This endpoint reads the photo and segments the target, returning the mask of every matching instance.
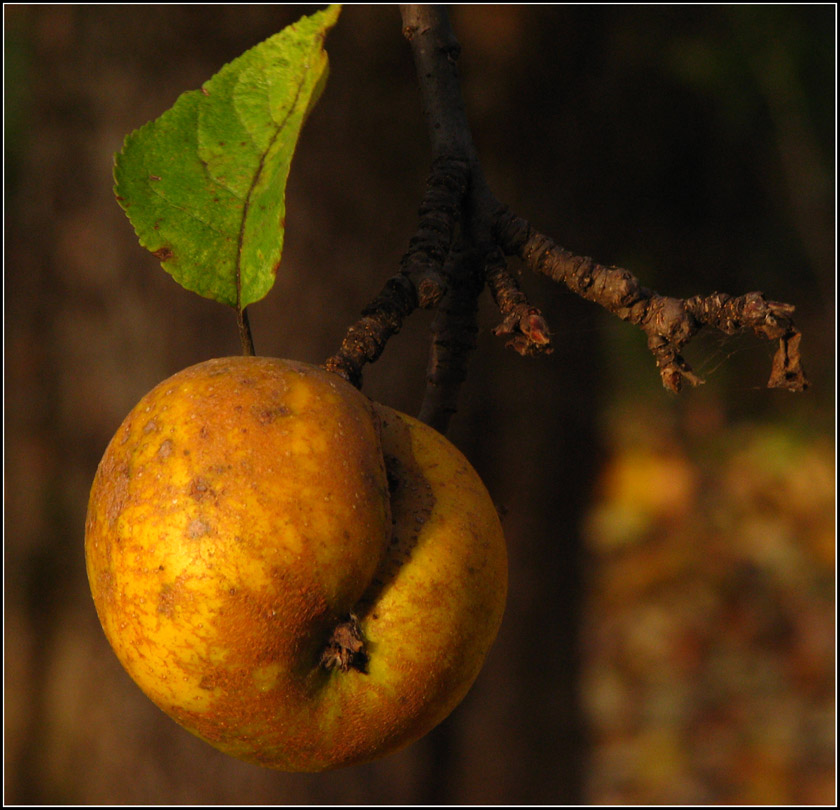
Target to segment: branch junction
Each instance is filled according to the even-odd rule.
[[[678,300],[645,288],[629,270],[605,266],[564,249],[498,201],[487,186],[472,138],[461,93],[457,65],[460,49],[443,6],[400,5],[404,33],[412,50],[434,157],[426,189],[418,212],[419,222],[397,274],[387,281],[379,295],[363,310],[361,319],[350,327],[339,350],[324,365],[361,388],[363,366],[378,359],[389,338],[399,331],[405,318],[418,307],[436,308],[426,379],[426,389],[419,416],[426,423],[445,433],[466,373],[468,356],[475,346],[477,300],[487,285],[503,318],[493,334],[509,337],[507,345],[523,355],[551,352],[550,329],[539,309],[530,304],[507,266],[507,256],[517,256],[527,268],[565,285],[569,290],[642,329],[667,391],[702,383],[682,356],[682,348],[703,328],[712,328],[729,335],[746,329],[765,339],[779,341],[767,386],[802,392],[808,387],[799,350],[801,335],[792,321],[793,305],[768,300],[758,291],[735,297],[724,292]]]

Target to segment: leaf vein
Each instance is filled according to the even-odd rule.
[[[237,310],[241,310],[242,290],[242,251],[244,243],[244,234],[247,221],[251,198],[264,168],[266,158],[296,109],[302,88],[306,81],[308,75],[304,72],[299,79],[294,98],[282,120],[278,124],[269,142],[261,156],[255,173],[243,203],[243,208],[237,242],[237,248],[235,264],[235,269]]]

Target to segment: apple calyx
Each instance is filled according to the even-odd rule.
[[[346,672],[352,669],[367,674],[368,655],[365,650],[365,643],[358,617],[351,612],[346,619],[337,625],[326,647],[321,655],[320,664],[328,670],[337,668],[342,672]]]

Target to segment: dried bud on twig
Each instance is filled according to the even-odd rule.
[[[548,324],[539,309],[531,306],[515,279],[508,270],[504,256],[497,247],[488,256],[485,269],[486,279],[494,299],[503,317],[503,322],[493,329],[495,335],[513,335],[506,345],[523,355],[551,352]]]

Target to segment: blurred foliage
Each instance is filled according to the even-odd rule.
[[[5,327],[6,345],[5,658],[5,791],[11,803],[300,803],[305,804],[830,802],[833,773],[835,257],[834,189],[836,12],[833,6],[453,5],[465,100],[486,175],[497,196],[566,248],[632,270],[645,285],[668,295],[761,290],[771,299],[794,303],[811,390],[800,396],[764,389],[774,348],[748,335],[731,340],[704,334],[686,353],[707,384],[673,398],[664,392],[641,335],[539,277],[520,280],[553,329],[556,350],[549,358],[521,360],[489,334],[499,315],[483,300],[478,345],[449,436],[467,453],[503,510],[511,564],[508,608],[500,637],[473,691],[453,716],[428,738],[386,761],[323,776],[275,774],[227,759],[179,729],[135,690],[104,641],[86,586],[82,548],[86,500],[95,467],[111,434],[140,396],[166,376],[196,361],[238,351],[235,325],[227,309],[182,290],[142,251],[111,194],[113,158],[127,132],[150,120],[229,61],[312,8],[280,5],[146,6],[5,5]],[[412,65],[395,6],[347,6],[329,41],[331,83],[304,131],[289,179],[284,267],[271,296],[250,308],[257,352],[321,363],[399,262],[413,228],[427,170],[428,148]],[[365,392],[403,411],[416,412],[423,387],[429,316],[419,312],[365,376]]]
[[[617,420],[595,501],[587,519],[588,577],[583,694],[591,724],[593,759],[588,781],[588,799],[597,804],[832,804],[834,795],[835,505],[834,447],[828,437],[778,422],[739,424],[698,441],[679,422],[663,432],[668,416],[652,412],[636,413],[626,404]],[[629,421],[638,427],[631,433],[621,427]]]

